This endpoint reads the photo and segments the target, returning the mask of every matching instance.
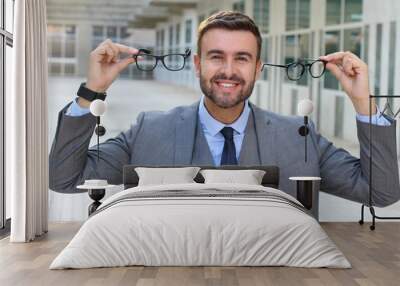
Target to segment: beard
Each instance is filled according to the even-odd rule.
[[[234,107],[240,104],[250,97],[254,87],[255,81],[255,73],[253,79],[253,80],[246,85],[246,81],[238,76],[234,74],[228,78],[225,74],[221,73],[215,75],[207,82],[206,78],[200,73],[200,87],[204,95],[208,98],[215,104],[219,107],[226,109]],[[213,83],[217,80],[229,80],[238,82],[241,88],[238,92],[233,94],[227,93],[217,94],[217,92],[213,86]]]

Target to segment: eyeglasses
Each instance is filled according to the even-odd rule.
[[[181,70],[185,67],[186,59],[191,55],[191,49],[186,49],[184,54],[180,54],[178,53],[174,54],[158,55],[153,55],[151,51],[147,49],[139,49],[138,53],[132,56],[135,60],[137,68],[142,71],[150,71],[154,70],[158,63],[158,61],[161,61],[164,67],[168,70],[173,71],[177,71]]]
[[[314,78],[318,78],[322,76],[326,70],[326,66],[327,62],[323,60],[317,59],[299,59],[298,61],[284,65],[280,65],[265,63],[263,64],[262,71],[264,68],[264,66],[271,66],[285,68],[286,70],[287,76],[289,80],[296,81],[300,79],[303,75],[307,68],[310,75]]]

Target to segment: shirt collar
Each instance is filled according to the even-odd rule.
[[[214,136],[220,132],[222,128],[227,127],[225,126],[232,127],[238,134],[243,134],[245,130],[250,113],[250,109],[249,104],[247,99],[245,102],[244,109],[239,117],[236,121],[231,124],[225,124],[220,122],[211,116],[205,106],[204,101],[204,95],[202,95],[199,106],[199,118],[200,122],[207,130],[211,136]]]

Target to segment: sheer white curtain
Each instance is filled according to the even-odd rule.
[[[47,60],[46,23],[46,0],[20,0],[15,2],[14,37],[13,59],[15,64],[12,79],[13,93],[6,96],[6,165],[6,187],[11,189],[11,233],[10,242],[28,242],[47,231],[48,223],[47,213],[48,209],[48,155],[47,134],[48,130],[47,113]]]

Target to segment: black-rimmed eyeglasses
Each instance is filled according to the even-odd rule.
[[[324,73],[326,69],[326,61],[318,59],[299,59],[298,61],[294,62],[284,65],[280,65],[265,63],[263,64],[262,71],[264,68],[264,66],[271,66],[285,68],[287,76],[289,80],[296,81],[300,79],[303,75],[307,68],[309,73],[313,78],[317,78],[321,77]]]
[[[186,49],[184,54],[174,53],[175,54],[157,55],[153,55],[151,51],[147,49],[139,49],[138,53],[132,56],[135,60],[137,68],[142,71],[150,71],[154,70],[158,63],[158,61],[161,61],[164,67],[168,70],[173,71],[177,71],[182,70],[185,66],[186,60],[191,54],[191,49]]]

